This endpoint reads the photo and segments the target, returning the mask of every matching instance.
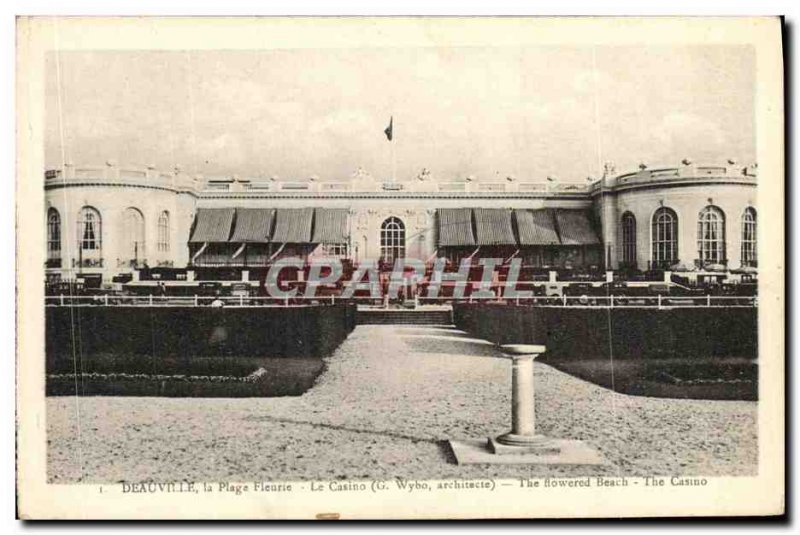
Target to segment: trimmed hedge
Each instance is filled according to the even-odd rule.
[[[240,308],[128,307],[46,307],[46,342],[47,395],[116,395],[234,397],[300,395],[311,387],[324,368],[322,358],[330,354],[356,326],[356,311],[353,305],[288,307],[267,307]],[[252,376],[258,369],[262,373]]]
[[[613,353],[613,359],[666,359],[683,358],[700,359],[757,358],[757,308],[684,308],[662,309],[627,308],[607,309],[556,307],[535,307],[504,304],[455,304],[453,313],[456,326],[479,337],[499,344],[516,343],[533,343],[547,345],[546,360],[577,360],[608,359]]]
[[[263,307],[241,308],[116,306],[112,307],[46,307],[46,325],[45,342],[48,364],[65,357],[72,359],[74,354],[83,357],[99,354],[166,356],[178,359],[194,358],[199,356],[294,357],[324,357],[335,349],[355,327],[355,308],[352,304],[296,307]]]

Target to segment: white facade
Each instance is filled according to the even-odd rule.
[[[688,164],[675,168],[647,169],[606,179],[593,185],[592,195],[596,212],[603,214],[602,221],[606,251],[612,268],[618,268],[625,262],[622,244],[622,220],[626,213],[632,214],[636,220],[635,260],[637,269],[647,269],[654,263],[653,222],[654,215],[662,207],[674,211],[677,217],[677,262],[690,267],[702,263],[698,253],[698,221],[701,211],[710,206],[715,207],[724,215],[724,254],[721,263],[730,268],[742,267],[741,249],[742,235],[742,219],[746,209],[750,208],[757,214],[757,187],[755,167],[729,166],[699,166]]]
[[[349,212],[349,256],[356,261],[381,257],[381,227],[390,217],[401,221],[405,234],[405,256],[425,260],[437,254],[436,210],[445,208],[566,209],[593,211],[602,243],[604,259],[612,269],[626,264],[622,243],[622,216],[629,212],[636,220],[634,267],[643,270],[654,267],[652,216],[665,206],[677,215],[677,263],[693,266],[698,258],[698,216],[706,206],[716,207],[724,216],[724,264],[728,269],[742,266],[742,218],[746,208],[757,214],[756,168],[730,164],[722,166],[699,166],[686,163],[678,167],[655,169],[607,177],[592,184],[565,184],[519,180],[435,182],[424,178],[388,184],[364,175],[345,181],[298,180],[294,181],[190,178],[178,170],[163,173],[153,168],[131,169],[108,165],[97,167],[67,167],[45,173],[46,216],[50,219],[47,275],[70,281],[79,276],[100,275],[105,283],[120,273],[131,273],[135,266],[186,268],[190,261],[188,243],[196,211],[202,208],[346,208]],[[96,210],[99,217],[99,250],[86,241],[87,226],[79,217],[84,208]]]
[[[101,275],[106,282],[117,273],[128,272],[135,266],[185,266],[188,261],[187,239],[196,203],[196,194],[192,183],[173,173],[159,173],[152,169],[140,170],[119,169],[113,166],[90,168],[67,167],[65,173],[49,173],[46,179],[46,212],[49,218],[56,214],[60,222],[60,232],[57,240],[53,239],[52,226],[48,225],[48,262],[47,274],[59,274],[62,279],[72,279],[79,275]],[[132,230],[132,213],[140,218],[140,230]],[[86,221],[82,214],[91,212],[97,215],[92,221]],[[91,237],[96,243],[89,243]]]

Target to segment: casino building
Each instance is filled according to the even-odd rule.
[[[360,171],[348,180],[296,180],[190,177],[177,169],[167,172],[151,168],[133,169],[109,164],[95,167],[67,166],[45,172],[46,275],[49,282],[79,280],[92,287],[122,280],[138,280],[139,272],[163,272],[165,277],[180,280],[258,280],[271,262],[286,256],[300,256],[310,261],[321,256],[343,257],[355,262],[377,258],[387,263],[404,256],[429,261],[442,256],[456,263],[462,258],[519,257],[532,269],[582,271],[623,270],[661,270],[727,272],[734,270],[753,270],[757,265],[757,167],[734,164],[701,165],[685,160],[680,165],[618,174],[608,165],[603,178],[590,183],[563,183],[522,179],[433,181],[425,171],[411,179],[395,182],[379,181]]]

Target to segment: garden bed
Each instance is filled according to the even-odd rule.
[[[109,356],[105,358],[91,358],[82,363],[81,372],[75,373],[65,369],[64,360],[46,378],[46,395],[104,395],[190,397],[271,397],[300,395],[312,387],[316,379],[324,369],[323,359],[301,358],[229,358],[219,359],[199,358],[184,362],[180,359],[164,359],[152,364],[140,356]],[[147,370],[148,365],[155,369]]]

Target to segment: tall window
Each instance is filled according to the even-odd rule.
[[[622,217],[621,223],[622,231],[622,262],[627,266],[636,266],[636,220],[633,214],[629,212],[625,212]]]
[[[126,260],[137,262],[145,258],[145,229],[144,218],[141,212],[135,208],[127,208],[124,213],[123,236],[123,252]]]
[[[654,267],[663,267],[671,265],[677,262],[678,246],[678,219],[676,213],[672,210],[665,207],[661,207],[654,213],[652,224],[652,258]]]
[[[61,221],[59,212],[53,208],[48,209],[47,234],[47,246],[48,256],[51,258],[56,258],[60,257],[61,249]]]
[[[158,235],[157,250],[160,252],[169,252],[170,248],[170,227],[169,212],[163,211],[160,215],[158,221]]]
[[[403,222],[399,219],[395,217],[391,217],[382,222],[380,235],[381,245],[381,260],[393,263],[398,258],[403,258],[405,255],[405,228]]]
[[[698,246],[698,255],[699,259],[702,264],[711,263],[723,263],[725,260],[725,218],[723,212],[718,208],[714,206],[708,206],[699,213],[697,234]]]
[[[741,262],[742,266],[749,266],[753,267],[757,266],[757,240],[756,211],[751,207],[747,207],[744,212],[742,218],[741,253]]]
[[[101,222],[101,218],[99,213],[96,209],[87,206],[81,209],[78,220],[78,231],[79,247],[81,251],[99,251],[102,245]]]

